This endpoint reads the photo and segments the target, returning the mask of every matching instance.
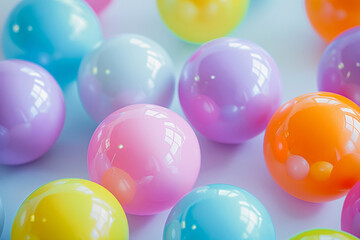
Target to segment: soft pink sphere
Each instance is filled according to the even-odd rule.
[[[109,115],[98,127],[94,133],[90,142],[88,152],[88,168],[91,179],[107,188],[119,201],[127,213],[139,215],[149,215],[161,212],[172,207],[184,195],[191,190],[198,176],[201,161],[199,144],[197,138],[192,129],[184,119],[169,109],[154,105],[137,104],[123,108]]]
[[[97,14],[100,14],[102,10],[103,11],[112,1],[113,0],[86,0],[86,1],[94,10]]]

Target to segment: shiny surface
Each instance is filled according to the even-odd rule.
[[[85,54],[102,41],[102,35],[100,25],[97,17],[89,6],[81,0],[26,0],[19,3],[12,11],[7,20],[3,29],[2,42],[2,47],[5,58],[9,59],[14,58],[26,60],[39,64],[49,71],[62,86],[66,86],[68,82],[75,80],[80,63]]]
[[[360,1],[356,0],[305,0],[306,11],[310,22],[319,35],[329,42],[333,40],[337,36],[346,30],[356,26],[360,25],[360,20],[359,16],[360,12]]]
[[[0,62],[0,164],[16,165],[30,162],[38,158],[47,152],[55,142],[59,136],[64,124],[65,114],[65,106],[63,94],[59,86],[52,76],[47,71],[41,67],[29,62],[18,60],[6,60]]]
[[[339,231],[330,229],[312,229],[314,230],[309,230],[290,238],[289,240],[357,240],[358,238],[344,232]]]
[[[344,96],[355,102],[356,104],[360,105],[360,61],[358,57],[360,54],[360,27],[356,27],[343,33],[334,40],[326,49],[321,59],[318,70],[318,87],[320,91],[325,91],[334,92]]]
[[[348,232],[360,238],[360,182],[359,182],[353,186],[347,195],[343,205],[341,219],[341,230]]]
[[[282,90],[280,73],[273,59],[260,47],[253,43],[233,38],[221,38],[205,44],[196,51],[186,63],[181,73],[179,85],[179,94],[180,102],[185,114],[192,125],[202,134],[212,140],[224,143],[241,143],[254,137],[264,130],[272,115],[280,105]]]
[[[173,33],[182,39],[189,42],[199,44],[221,37],[225,36],[231,32],[242,20],[248,8],[249,0],[209,0],[205,1],[191,0],[157,0],[157,3],[160,14],[165,23]]]
[[[275,240],[275,230],[271,219],[267,211],[260,201],[247,191],[235,186],[224,184],[214,184],[203,186],[195,189],[180,200],[171,211],[165,225],[163,240],[188,240],[192,239],[201,240],[240,240]]]
[[[98,123],[113,112],[128,105],[140,103],[154,104],[169,107],[173,98],[175,85],[175,70],[172,61],[164,49],[152,40],[142,36],[131,34],[123,34],[105,42],[102,46],[95,50],[85,57],[81,65],[78,78],[79,84],[79,91],[82,102],[89,115]]]
[[[188,123],[173,111],[159,106],[138,104],[126,107],[114,112],[101,123],[94,133],[90,142],[88,152],[88,168],[91,179],[96,182],[100,183],[113,193],[117,198],[127,213],[139,215],[148,215],[158,213],[171,207],[185,194],[191,190],[198,176],[200,165],[200,150],[197,138]]]
[[[99,14],[113,1],[111,0],[86,0],[86,1],[93,9],[97,14]]]
[[[53,240],[76,239],[99,240],[115,240],[129,240],[127,218],[121,206],[116,200],[112,194],[99,185],[88,180],[76,179],[62,179],[47,184],[34,191],[23,203],[18,211],[13,224],[11,240],[37,239],[42,240],[49,239]]]
[[[1,198],[0,199],[0,237],[1,237],[4,225],[5,214],[4,213],[4,209]]]
[[[264,153],[267,166],[272,176],[279,186],[294,197],[311,202],[324,202],[336,199],[345,195],[356,182],[360,180],[360,108],[350,100],[334,93],[319,92],[302,95],[284,104],[273,116],[266,130],[264,142]]]

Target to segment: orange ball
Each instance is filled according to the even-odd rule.
[[[360,180],[360,107],[345,97],[333,93],[319,92],[302,95],[288,102],[278,109],[267,126],[264,142],[264,153],[267,166],[272,176],[279,186],[292,196],[310,202],[324,202],[337,199],[345,195],[356,182]]]
[[[360,25],[360,0],[306,0],[305,2],[307,15],[311,23],[314,28],[326,41],[330,42],[337,36],[341,33],[353,27]]]

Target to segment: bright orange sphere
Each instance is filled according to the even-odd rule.
[[[267,126],[264,142],[264,153],[267,166],[272,176],[279,186],[292,196],[310,202],[324,202],[337,199],[345,195],[356,182],[360,180],[360,107],[345,97],[333,93],[319,92],[302,95],[288,102],[278,109]]]
[[[305,2],[307,14],[310,21],[315,30],[328,42],[332,41],[335,37],[344,31],[356,26],[360,25],[360,0],[306,0]]]

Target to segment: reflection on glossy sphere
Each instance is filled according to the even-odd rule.
[[[126,216],[121,206],[110,192],[99,185],[88,180],[76,179],[62,179],[46,184],[35,191],[23,202],[16,215],[13,225],[11,239],[13,240],[36,239],[62,240],[67,239],[80,239],[95,240],[104,239],[112,240],[116,239],[121,240],[128,240],[129,236]]]
[[[353,186],[349,192],[347,196],[343,205],[341,219],[341,228],[342,230],[350,233],[360,238],[360,182],[359,182]]]
[[[52,76],[43,68],[35,64],[29,62],[18,60],[7,60],[5,61],[0,61],[0,164],[16,165],[26,163],[35,160],[47,152],[55,142],[60,134],[64,123],[65,113],[65,105],[63,95],[59,86]]]
[[[203,240],[237,240],[241,239],[262,240],[275,240],[275,230],[271,219],[267,211],[260,201],[247,191],[235,186],[224,184],[214,184],[200,187],[195,189],[180,200],[171,211],[165,225],[163,240],[186,240],[190,239]]]
[[[30,61],[39,64],[49,71],[60,84],[64,86],[71,81],[75,80],[80,63],[85,54],[102,41],[102,35],[100,25],[97,17],[89,6],[81,0],[29,0],[25,1],[21,1],[13,10],[7,19],[3,32],[2,47],[5,57],[9,59],[16,58]]]
[[[271,57],[261,48],[253,43],[233,38],[221,38],[208,43],[199,48],[187,62],[182,71],[179,84],[179,94],[180,102],[185,114],[193,126],[202,134],[212,140],[224,143],[238,143],[243,142],[257,135],[264,130],[269,120],[280,104],[282,88],[279,70]]]
[[[93,9],[97,14],[99,14],[113,1],[111,0],[86,0],[86,1]]]
[[[198,44],[221,37],[225,36],[231,32],[240,22],[243,18],[248,8],[249,0],[209,0],[205,1],[191,0],[157,0],[158,9],[162,18],[166,24],[177,36],[186,41]]]
[[[288,193],[297,198],[311,202],[323,202],[333,200],[344,196],[347,192],[360,178],[360,108],[348,99],[333,93],[319,92],[302,95],[288,102],[278,109],[267,126],[264,142],[264,154],[269,171],[276,182]]]
[[[359,105],[360,105],[360,60],[358,59],[360,54],[360,27],[357,27],[345,32],[339,36],[328,46],[323,55],[318,70],[318,86],[320,91],[325,91],[334,92],[344,96],[350,99]]]
[[[336,36],[345,31],[353,27],[360,25],[360,20],[359,16],[360,12],[360,1],[356,0],[306,0],[305,2],[307,14],[310,21],[312,25],[319,35],[329,42],[333,40]]]
[[[196,136],[187,122],[171,110],[159,106],[138,104],[123,108],[109,115],[98,127],[94,133],[90,142],[88,152],[88,168],[91,179],[107,188],[119,201],[127,213],[139,215],[148,215],[157,213],[170,208],[185,194],[191,190],[198,176],[200,165],[200,150]]]
[[[4,216],[5,218],[4,214],[4,210],[1,199],[0,197],[0,238],[3,230],[4,224]]]
[[[170,105],[174,94],[175,82],[175,71],[172,61],[168,55],[158,44],[147,38],[142,36],[131,34],[125,34],[114,38],[106,42],[100,47],[89,54],[82,62],[78,77],[80,97],[85,108],[89,114],[96,122],[100,122],[111,113],[121,108],[132,104],[143,103],[160,105],[166,107]]]
[[[289,240],[357,240],[359,239],[347,233],[340,231],[328,229],[312,229],[314,230],[309,230],[290,238]]]

